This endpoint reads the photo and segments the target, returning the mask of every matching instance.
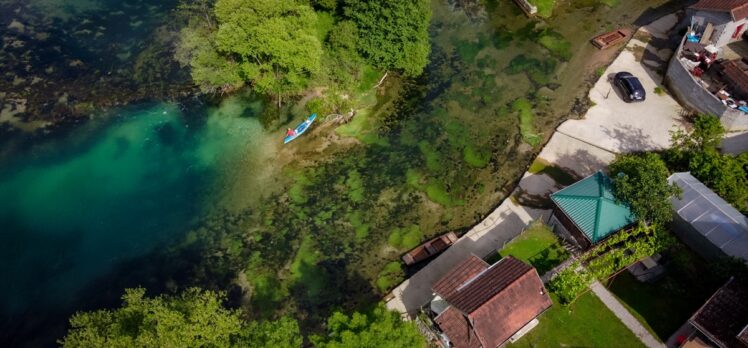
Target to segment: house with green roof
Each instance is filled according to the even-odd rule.
[[[553,213],[550,224],[561,234],[566,237],[571,237],[584,249],[588,248],[620,230],[634,223],[636,218],[627,205],[616,200],[613,193],[611,180],[604,172],[599,171],[561,190],[550,195],[554,206]]]

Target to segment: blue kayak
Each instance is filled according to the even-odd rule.
[[[309,128],[316,118],[316,113],[308,117],[306,121],[303,122],[295,128],[295,134],[286,136],[284,140],[284,144],[286,144],[290,142],[298,137],[302,134]]]

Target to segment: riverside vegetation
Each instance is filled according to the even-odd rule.
[[[226,205],[219,195],[242,185],[229,185],[195,202],[204,207],[171,242],[149,254],[124,262],[94,283],[107,288],[106,297],[140,285],[153,294],[178,293],[193,286],[226,292],[226,306],[241,308],[240,332],[250,323],[270,323],[287,317],[298,323],[300,336],[317,345],[325,344],[315,336],[336,337],[332,330],[359,332],[384,320],[372,304],[405,276],[397,260],[409,247],[439,233],[467,228],[477,222],[508,194],[555,123],[584,111],[587,81],[596,66],[588,66],[588,58],[597,54],[586,39],[609,27],[631,21],[653,2],[633,0],[624,7],[559,3],[554,17],[546,20],[527,19],[510,1],[488,1],[478,6],[436,0],[396,2],[322,1],[305,2],[237,1],[189,1],[178,9],[190,19],[179,35],[177,58],[201,89],[217,96],[233,94],[220,105],[217,119],[260,120],[266,131],[250,135],[264,141],[240,149],[249,152],[272,147],[273,160],[257,164],[270,167],[268,178],[251,182],[264,192]],[[339,126],[323,122],[292,146],[277,148],[270,142],[279,129],[307,112],[339,113],[358,109],[350,123]],[[225,176],[241,181],[247,172],[238,159],[228,168],[239,173]],[[231,157],[231,147],[208,153],[210,157]],[[266,40],[272,51],[253,44],[254,40]],[[80,295],[105,293],[94,286]],[[392,39],[394,32],[411,36],[408,40]],[[169,131],[158,130],[160,139],[169,140]],[[232,6],[254,10],[231,12]],[[351,327],[331,325],[349,320]],[[100,303],[83,302],[86,310]],[[336,311],[350,314],[331,319]],[[189,124],[190,133],[201,125]],[[283,41],[273,37],[282,31]],[[255,106],[258,93],[263,103]]]

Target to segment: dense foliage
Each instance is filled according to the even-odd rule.
[[[350,316],[336,311],[329,319],[327,323],[328,333],[325,337],[319,336],[311,337],[315,347],[322,348],[386,347],[395,348],[409,348],[426,347],[426,342],[413,322],[403,322],[398,314],[388,310],[381,304],[372,310],[365,313],[357,312]]]
[[[689,133],[679,129],[671,133],[673,146],[666,154],[666,158],[670,167],[678,171],[688,171],[723,198],[744,213],[748,211],[748,153],[744,153],[739,156],[734,156],[720,153],[718,147],[724,134],[724,130],[718,118],[708,115],[698,115],[694,121],[694,129]]]
[[[225,295],[209,291],[202,291],[192,288],[177,296],[160,296],[153,298],[145,298],[145,290],[141,288],[126,290],[122,298],[124,303],[122,307],[114,310],[100,310],[75,314],[70,320],[71,329],[59,343],[64,347],[227,347],[233,346],[240,347],[250,346],[255,347],[298,347],[302,344],[298,325],[294,320],[285,318],[276,322],[248,324],[241,319],[239,310],[226,309],[222,305]]]
[[[616,197],[629,205],[632,211],[640,221],[658,223],[666,223],[672,219],[672,206],[669,198],[680,194],[680,190],[676,185],[667,183],[669,173],[665,164],[657,154],[651,153],[647,153],[640,155],[621,155],[609,166],[613,179],[613,184]]]
[[[313,86],[347,90],[354,88],[357,82],[366,80],[373,70],[369,66],[382,70],[396,70],[408,75],[419,75],[426,64],[430,47],[428,32],[430,17],[430,3],[426,0],[396,1],[392,0],[375,2],[348,0],[341,3],[329,0],[310,2],[306,1],[244,0],[218,0],[213,4],[208,0],[186,0],[182,7],[192,19],[182,31],[175,56],[184,66],[190,66],[193,79],[205,92],[231,91],[248,84],[258,93],[275,96],[280,104],[282,97],[299,94]]]
[[[561,302],[568,304],[574,301],[580,294],[584,292],[594,279],[606,280],[637,261],[668,249],[676,243],[674,237],[665,229],[656,224],[647,226],[639,225],[629,230],[620,232],[612,236],[580,256],[579,260],[560,272],[549,284],[549,289],[558,295]]]
[[[407,75],[416,75],[420,74],[427,62],[430,47],[428,35],[428,28],[431,15],[430,4],[429,0],[387,0],[383,1],[345,0],[345,13],[358,27],[362,34],[359,39],[358,46],[364,57],[377,67],[384,70],[393,69],[401,70]]]

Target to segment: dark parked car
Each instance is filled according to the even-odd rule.
[[[628,72],[620,72],[615,75],[614,80],[615,85],[620,89],[626,102],[637,102],[644,101],[646,97],[645,91],[639,79],[634,76]]]

